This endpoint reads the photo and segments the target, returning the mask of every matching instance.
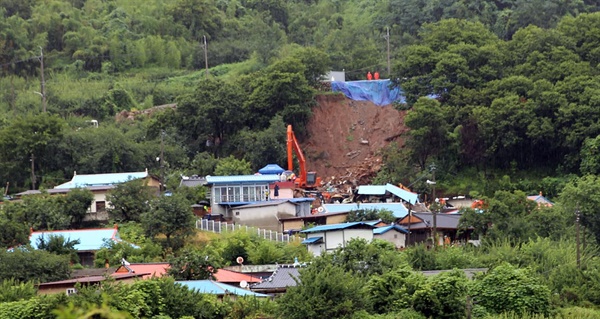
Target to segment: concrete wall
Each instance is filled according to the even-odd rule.
[[[288,202],[286,203],[282,203],[278,205],[264,206],[244,208],[236,208],[232,209],[232,214],[233,222],[236,224],[251,226],[274,231],[281,231],[279,220],[280,218],[295,217],[296,206]]]
[[[336,231],[329,231],[325,233],[324,238],[325,244],[325,248],[328,250],[333,250],[338,248],[339,247],[344,247],[345,245],[344,238],[344,234],[343,230],[338,230]]]
[[[350,239],[359,238],[365,239],[369,242],[373,240],[373,234],[372,229],[348,229],[344,230],[344,237],[346,242],[350,241]]]
[[[381,239],[389,242],[395,245],[396,249],[397,248],[405,247],[406,243],[406,238],[405,234],[393,229],[391,229],[385,233],[377,235],[373,235],[375,239]]]
[[[301,229],[304,225],[304,221],[300,219],[296,220],[292,220],[284,221],[282,223],[282,230],[284,231]]]
[[[325,250],[324,243],[319,243],[321,244],[317,244],[309,245],[307,247],[309,252],[313,254],[313,256],[317,257],[326,251]]]

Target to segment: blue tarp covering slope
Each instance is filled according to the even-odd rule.
[[[363,101],[363,100],[370,101],[377,105],[382,106],[391,104],[394,102],[405,103],[406,101],[401,89],[397,87],[390,87],[392,80],[386,79],[384,80],[369,80],[357,81],[341,82],[335,81],[331,82],[332,91],[337,92],[342,92],[348,99]]]

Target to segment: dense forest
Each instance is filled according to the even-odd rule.
[[[594,110],[598,68],[597,31],[600,24],[597,1],[377,1],[214,1],[210,0],[148,1],[34,1],[0,0],[0,110],[0,175],[3,182],[10,182],[10,192],[36,187],[51,187],[69,179],[75,170],[84,173],[114,172],[150,169],[157,173],[160,141],[164,140],[168,180],[175,186],[178,174],[213,174],[217,161],[232,156],[256,169],[269,162],[283,162],[284,123],[293,124],[298,134],[305,138],[304,125],[308,121],[320,75],[329,70],[345,70],[349,79],[362,78],[366,70],[386,70],[386,38],[390,45],[391,75],[407,94],[409,103],[398,108],[412,108],[406,123],[412,130],[405,150],[392,147],[384,152],[387,164],[378,180],[407,182],[420,174],[434,161],[441,175],[467,171],[467,175],[485,181],[491,172],[524,171],[534,179],[525,191],[541,190],[555,196],[559,190],[539,181],[538,177],[597,172],[600,166],[595,160],[599,115]],[[133,121],[115,121],[116,114],[177,102],[178,107],[149,118],[138,117]],[[488,185],[480,187],[450,183],[449,192],[479,191],[490,196],[496,189]],[[418,100],[418,96],[437,95],[437,101]],[[101,123],[92,131],[91,118]],[[208,79],[203,67],[209,66]]]

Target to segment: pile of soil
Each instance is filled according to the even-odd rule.
[[[399,145],[403,144],[403,134],[407,132],[404,122],[406,111],[399,111],[390,106],[379,106],[367,101],[353,101],[342,95],[319,95],[317,99],[317,106],[313,108],[313,115],[307,126],[309,137],[301,145],[307,161],[307,170],[317,172],[324,182],[332,185],[353,184],[354,186],[370,184],[382,165],[380,150],[391,142],[396,141]]]

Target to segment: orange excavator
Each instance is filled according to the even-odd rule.
[[[287,130],[287,148],[288,170],[293,172],[293,151],[295,151],[299,164],[300,171],[298,176],[294,179],[295,187],[307,190],[313,190],[320,186],[321,186],[321,178],[317,176],[317,172],[307,172],[306,167],[306,161],[303,153],[292,129],[292,125],[288,125]]]

